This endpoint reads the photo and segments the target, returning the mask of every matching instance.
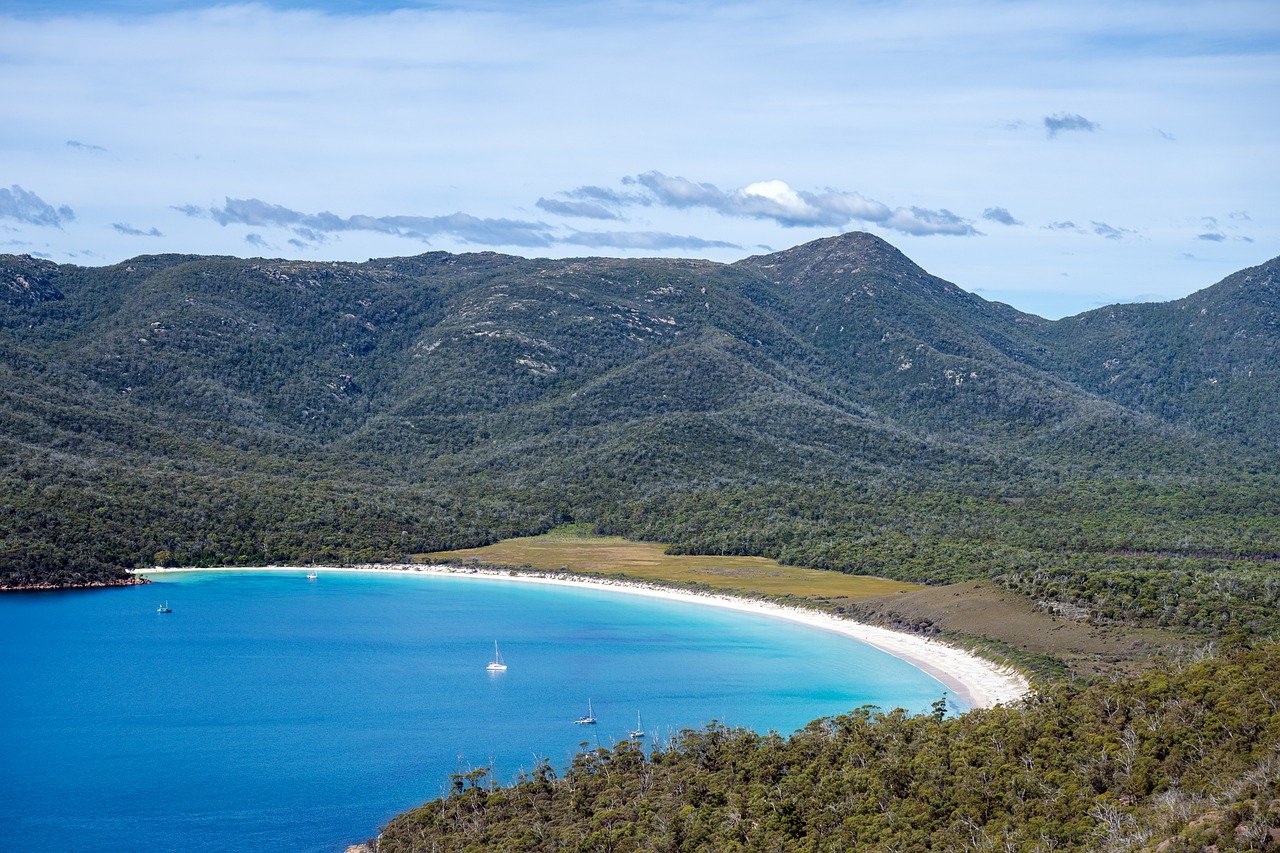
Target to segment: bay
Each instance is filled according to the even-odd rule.
[[[390,573],[325,572],[312,582],[299,571],[159,574],[151,586],[0,596],[0,849],[111,851],[140,849],[333,851],[371,836],[392,815],[447,792],[450,774],[488,767],[499,781],[509,781],[543,756],[562,769],[579,748],[608,747],[625,738],[641,713],[648,744],[665,744],[681,729],[711,722],[787,734],[813,719],[870,704],[922,712],[945,691],[939,682],[901,660],[839,635],[773,618],[598,589],[518,584],[499,578],[449,578]],[[508,672],[486,672],[495,639],[500,641]],[[600,723],[576,726],[589,701]],[[155,612],[166,599],[173,613]]]

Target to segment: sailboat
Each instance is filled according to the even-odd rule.
[[[499,650],[497,641],[495,641],[494,659],[488,664],[487,669],[490,672],[502,672],[507,670],[507,666],[503,661],[502,657]]]
[[[643,739],[646,735],[641,723],[640,713],[637,711],[637,725],[635,729],[629,732],[629,737],[633,739]]]
[[[590,698],[588,704],[588,713],[574,721],[576,724],[585,725],[595,725],[597,720],[593,713]]]
[[[172,611],[169,607],[166,600],[163,604],[158,607],[156,612],[162,614],[172,613]]]
[[[316,572],[312,571],[306,575],[307,580],[312,581],[316,580],[318,576]]]

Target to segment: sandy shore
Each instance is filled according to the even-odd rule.
[[[1021,674],[967,651],[927,638],[840,618],[823,612],[731,595],[695,592],[642,583],[562,573],[524,570],[516,572],[449,565],[369,565],[349,567],[283,567],[154,568],[134,571],[141,576],[179,572],[234,571],[285,571],[410,573],[423,575],[481,579],[490,581],[601,588],[616,592],[718,607],[782,619],[841,634],[877,648],[908,662],[938,679],[955,694],[960,703],[970,708],[983,708],[1018,700],[1030,691],[1029,683]]]

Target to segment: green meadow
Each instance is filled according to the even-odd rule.
[[[724,591],[776,597],[794,596],[817,600],[873,598],[922,587],[879,577],[855,575],[784,565],[770,558],[742,556],[676,555],[666,553],[666,544],[634,541],[615,536],[599,536],[589,533],[584,525],[566,525],[542,535],[508,539],[484,547],[429,553],[422,558],[428,560],[474,560],[486,563],[600,575],[620,575],[644,581],[703,585]]]

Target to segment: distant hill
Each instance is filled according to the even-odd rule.
[[[1266,452],[1276,450],[1280,411],[1280,258],[1239,272],[1213,286],[1173,302],[1109,306],[1045,326],[1046,356],[1038,364],[1078,385],[1119,404],[1181,426]]]
[[[1277,454],[1277,260],[1246,270],[1176,303],[1114,306],[1053,323],[983,299],[927,273],[877,236],[853,232],[727,265],[692,260],[526,259],[489,253],[381,259],[355,264],[157,254],[95,269],[0,255],[0,487],[0,571],[10,584],[82,583],[160,560],[185,563],[397,558],[407,553],[470,546],[572,520],[714,553],[756,553],[848,571],[872,569],[914,579],[1055,577],[1058,596],[1082,601],[1092,553],[1166,555],[1160,559],[1263,558],[1280,549],[1274,521],[1235,526],[1232,507],[1270,507]],[[1030,554],[1053,565],[1028,574],[1017,568]]]

